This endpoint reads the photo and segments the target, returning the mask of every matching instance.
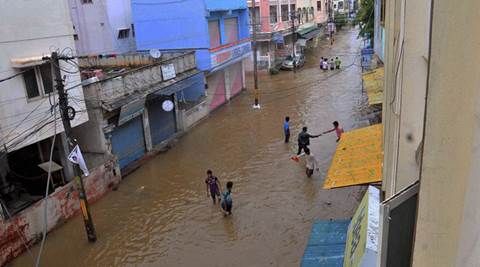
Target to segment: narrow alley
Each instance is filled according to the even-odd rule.
[[[265,74],[260,75],[260,110],[252,109],[253,99],[252,86],[210,116],[181,138],[170,150],[155,157],[123,180],[118,190],[110,193],[90,208],[92,213],[99,240],[93,244],[87,242],[81,216],[77,216],[48,235],[41,262],[43,266],[292,266],[299,266],[313,219],[343,219],[352,217],[364,192],[364,187],[352,187],[330,190],[321,189],[336,146],[334,133],[311,140],[311,148],[321,165],[320,172],[315,172],[312,178],[305,177],[303,161],[295,162],[289,159],[296,151],[296,137],[302,126],[309,126],[309,133],[316,134],[332,128],[332,121],[338,120],[347,131],[368,125],[364,116],[365,98],[362,93],[360,58],[361,41],[357,39],[358,30],[347,28],[338,33],[333,47],[327,40],[321,40],[306,52],[306,65],[295,73],[284,71],[272,76]],[[226,181],[233,181],[233,216],[224,218],[217,206],[213,206],[205,191],[205,171],[210,168],[225,186]],[[342,60],[342,70],[323,72],[317,67],[321,56],[338,57]],[[283,142],[282,122],[285,116],[291,116],[292,139],[288,145]],[[35,260],[26,252],[12,262],[10,266],[31,266]],[[34,256],[39,251],[37,245],[31,249]]]

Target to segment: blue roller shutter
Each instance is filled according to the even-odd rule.
[[[145,141],[143,129],[142,116],[137,116],[137,117],[129,121],[122,125],[117,127],[113,130],[111,139],[112,145],[112,152],[117,156],[119,160],[120,168],[123,168],[142,157],[146,151],[145,145]]]
[[[170,96],[161,96],[154,99],[148,101],[147,105],[151,132],[152,144],[156,145],[169,138],[176,132],[175,108],[169,112],[163,110],[162,105],[163,101],[167,100],[171,100],[173,103],[173,98],[170,94]]]

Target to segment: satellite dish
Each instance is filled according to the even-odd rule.
[[[174,103],[170,100],[166,100],[162,103],[162,107],[164,111],[168,112],[172,111],[174,107]]]
[[[161,53],[158,49],[151,49],[149,52],[149,53],[151,56],[152,57],[156,59],[160,58],[162,54]]]

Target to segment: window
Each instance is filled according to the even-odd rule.
[[[343,1],[339,1],[338,4],[338,9],[343,9]]]
[[[301,24],[302,22],[302,12],[301,8],[298,8],[296,16],[298,20],[298,24]]]
[[[74,34],[73,36],[74,40],[79,40],[78,34]]]
[[[30,99],[42,96],[53,92],[54,83],[53,82],[52,67],[50,63],[44,64],[27,69],[23,74],[26,89],[27,97]]]
[[[129,37],[130,29],[120,29],[118,33],[118,39],[125,39]]]
[[[34,68],[27,70],[23,75],[24,79],[28,98],[34,98],[40,96],[39,90],[36,77],[35,70]]]
[[[288,5],[281,5],[281,15],[282,21],[288,21],[289,19],[288,9]]]
[[[82,4],[92,4],[93,3],[92,0],[81,0]]]
[[[210,48],[215,48],[219,46],[220,46],[220,40],[219,21],[217,20],[210,20],[208,23],[209,32],[210,40]]]
[[[303,8],[302,13],[303,11],[304,19],[305,19],[304,22],[310,21],[309,20],[309,18],[308,13],[306,8]]]
[[[255,7],[255,13],[252,12],[254,12],[252,8],[250,6],[249,11],[249,15],[250,23],[253,27],[254,22],[253,21],[253,14],[255,14],[256,21],[259,22],[261,21],[260,16],[260,9],[259,7]]]
[[[235,18],[224,19],[225,35],[226,43],[232,43],[238,41],[238,20],[239,19]]]
[[[51,64],[43,64],[38,67],[43,85],[44,93],[47,94],[52,93],[53,91],[53,81],[52,68]]]
[[[322,5],[321,1],[317,1],[317,11],[321,11],[322,9]]]
[[[133,37],[135,37],[135,29],[134,24],[131,24],[132,36]]]
[[[310,12],[312,21],[314,18],[314,8],[312,7],[310,7]]]
[[[275,5],[271,5],[273,6],[270,6],[269,12],[270,16],[270,23],[275,24],[273,23],[277,23],[277,7]]]
[[[290,16],[295,13],[296,5],[295,4],[291,4],[290,7],[290,12],[291,14],[288,15]]]

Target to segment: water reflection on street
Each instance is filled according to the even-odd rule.
[[[332,121],[338,120],[346,130],[357,128],[366,122],[362,117],[365,101],[361,91],[360,42],[354,29],[346,29],[339,33],[332,47],[327,40],[319,41],[318,46],[306,52],[307,64],[296,73],[283,71],[278,75],[260,75],[260,85],[262,110],[252,110],[253,98],[251,87],[182,137],[172,149],[155,157],[123,180],[118,191],[110,193],[91,208],[99,240],[93,245],[86,241],[82,219],[76,217],[48,235],[41,266],[298,266],[314,219],[344,219],[352,216],[361,197],[362,188],[354,187],[323,191],[322,185],[336,146],[334,133],[311,140],[311,148],[318,158],[321,168],[310,178],[306,177],[303,164],[289,159],[296,150],[296,137],[302,126],[307,125],[311,133],[315,134],[331,128]],[[212,169],[225,186],[227,180],[233,181],[233,216],[225,218],[206,195],[204,182],[206,169]],[[321,56],[340,56],[344,70],[323,72],[317,67]],[[291,144],[283,144],[282,123],[285,116],[290,116],[292,133]],[[32,261],[27,253],[13,262],[13,266],[32,266]],[[34,255],[39,251],[37,246],[33,248]]]

